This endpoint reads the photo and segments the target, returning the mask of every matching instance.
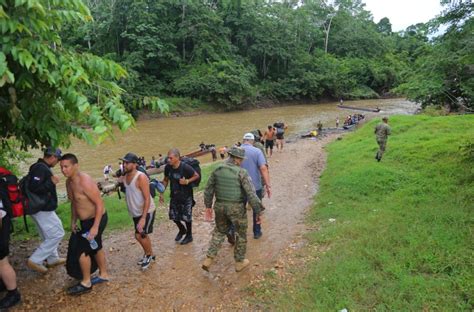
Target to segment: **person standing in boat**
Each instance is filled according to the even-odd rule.
[[[391,129],[389,125],[388,124],[388,117],[382,117],[382,122],[377,125],[374,132],[376,136],[376,140],[378,145],[379,145],[379,149],[375,157],[376,160],[380,162],[382,158],[384,152],[386,148],[388,137],[391,133]]]
[[[322,131],[323,125],[321,121],[319,121],[317,125],[317,129],[320,134]]]

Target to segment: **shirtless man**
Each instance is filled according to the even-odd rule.
[[[71,202],[71,229],[73,233],[79,233],[81,236],[78,241],[78,254],[80,254],[79,262],[82,273],[82,281],[68,289],[68,294],[77,295],[91,291],[92,285],[108,281],[109,278],[106,266],[105,254],[102,248],[102,234],[106,226],[108,217],[96,183],[90,176],[79,171],[78,158],[73,154],[66,154],[62,156],[60,163],[62,173],[67,178],[66,185],[68,196]],[[94,257],[99,269],[99,275],[91,279],[91,256],[95,256]],[[80,222],[80,229],[77,228],[77,222],[78,218]],[[98,248],[94,248],[94,244],[93,239],[96,243]]]
[[[265,144],[265,151],[269,158],[270,156],[271,158],[273,151],[274,143],[276,136],[276,131],[274,127],[270,125],[268,126],[268,130],[266,130],[264,134]],[[270,153],[269,151],[270,149]]]

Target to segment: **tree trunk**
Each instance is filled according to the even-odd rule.
[[[183,62],[185,61],[186,53],[186,36],[183,36],[182,49],[182,54]],[[184,27],[185,15],[185,8],[186,8],[184,3],[183,2],[182,9],[182,24]]]
[[[325,52],[327,55],[328,44],[330,28],[331,26],[332,20],[334,16],[334,15],[330,18],[329,23],[327,28],[325,27],[326,36],[325,39]]]

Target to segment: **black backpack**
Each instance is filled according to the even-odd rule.
[[[190,184],[194,189],[194,187],[198,187],[201,181],[201,172],[200,163],[198,159],[188,157],[185,157],[181,158],[181,161],[189,165],[198,173],[199,177],[198,179]],[[180,175],[183,176],[183,174]]]

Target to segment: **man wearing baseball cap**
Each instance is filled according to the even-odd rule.
[[[44,274],[48,272],[48,268],[64,264],[67,259],[59,257],[58,250],[58,246],[65,234],[62,223],[55,211],[58,207],[58,203],[56,187],[59,181],[59,177],[53,174],[51,169],[58,163],[62,155],[60,148],[47,147],[44,151],[44,157],[40,159],[30,167],[27,179],[28,190],[40,199],[41,205],[31,215],[42,241],[40,245],[27,260],[27,266],[31,269]]]
[[[243,143],[241,147],[245,150],[246,159],[242,161],[241,167],[247,170],[250,176],[255,189],[257,197],[261,199],[263,198],[263,192],[262,177],[267,194],[270,199],[271,194],[270,181],[267,164],[266,160],[262,151],[255,147],[253,145],[255,139],[253,133],[246,133],[243,138]],[[253,231],[255,239],[259,239],[262,235],[261,225],[254,210],[253,219]]]
[[[256,195],[254,187],[246,170],[240,167],[241,163],[245,158],[245,149],[234,147],[228,151],[230,158],[213,171],[206,186],[204,194],[204,200],[206,209],[205,214],[205,219],[210,222],[212,218],[212,207],[214,208],[215,216],[215,225],[206,258],[202,265],[203,270],[208,271],[214,260],[225,238],[231,227],[233,227],[236,233],[235,245],[234,249],[235,269],[238,273],[249,265],[249,260],[245,258],[247,238],[247,211],[245,207],[245,202],[246,198],[259,218],[264,208],[260,200]],[[213,206],[213,202],[214,196],[216,200]]]
[[[133,153],[127,153],[121,160],[123,161],[124,171],[124,175],[121,179],[126,189],[126,200],[129,213],[133,219],[135,227],[135,237],[143,249],[144,253],[143,257],[138,261],[138,265],[140,265],[142,270],[146,270],[155,259],[149,234],[153,233],[153,225],[155,217],[155,205],[150,193],[149,182],[147,175],[137,169],[139,158]]]

